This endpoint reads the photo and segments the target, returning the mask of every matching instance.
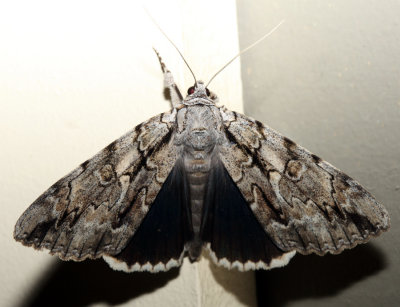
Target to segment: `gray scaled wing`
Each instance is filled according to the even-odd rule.
[[[389,217],[386,209],[375,200],[361,185],[339,170],[270,128],[243,115],[221,108],[220,112],[224,122],[224,130],[227,140],[220,148],[220,158],[229,174],[241,192],[256,217],[268,235],[280,249],[287,252],[294,250],[304,254],[314,253],[322,255],[328,252],[335,254],[378,235],[389,228]]]
[[[176,148],[173,144],[173,139],[176,110],[149,119],[109,145],[52,186],[31,205],[22,215],[16,224],[14,234],[15,239],[25,245],[40,249],[45,248],[62,259],[79,261],[88,258],[96,258],[106,255],[113,256],[119,254],[130,241],[139,227],[171,171],[177,159]],[[136,265],[137,271],[141,268]],[[147,267],[148,271],[153,267]]]

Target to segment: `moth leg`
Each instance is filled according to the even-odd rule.
[[[169,90],[169,97],[173,108],[175,108],[182,104],[183,98],[182,94],[180,92],[178,87],[174,81],[172,73],[170,72],[166,66],[157,50],[153,48],[158,58],[164,77],[164,88]]]

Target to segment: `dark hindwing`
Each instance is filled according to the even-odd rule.
[[[225,167],[265,231],[274,243],[283,251],[295,250],[305,254],[313,252],[322,255],[328,252],[338,253],[359,243],[366,242],[370,237],[378,235],[389,228],[389,217],[385,208],[381,205],[358,183],[334,167],[270,128],[243,115],[220,108],[224,124],[225,133],[228,141],[221,146],[219,156]]]
[[[26,245],[40,249],[44,248],[66,260],[72,259],[78,261],[88,258],[96,258],[106,255],[115,255],[120,253],[128,243],[144,219],[162,186],[172,169],[177,159],[176,147],[172,143],[176,111],[161,114],[139,125],[122,137],[112,143],[92,158],[53,185],[30,206],[22,215],[16,223],[14,234],[15,239]]]
[[[172,171],[163,185],[155,200],[140,226],[124,249],[118,254],[111,257],[104,258],[114,269],[121,269],[125,271],[150,271],[152,272],[165,271],[173,267],[180,266],[184,256],[184,246],[186,242],[190,241],[193,237],[188,203],[190,202],[189,195],[189,189],[185,179],[183,165],[179,159]]]
[[[274,267],[285,265],[295,253],[286,253],[276,246],[254,215],[245,199],[221,162],[217,158],[213,161],[204,202],[204,208],[201,233],[203,242],[208,246],[212,260],[217,264],[229,268],[236,268],[242,271],[261,268],[268,269]]]

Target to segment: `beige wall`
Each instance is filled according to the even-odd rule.
[[[263,295],[262,306],[400,306],[400,125],[400,2],[363,0],[309,1],[249,1],[237,0],[237,6],[241,49],[242,49],[284,18],[286,23],[267,40],[241,58],[245,112],[282,133],[338,167],[360,182],[389,210],[392,226],[390,231],[366,245],[361,246],[337,256],[296,256],[286,268],[258,274],[259,288]]]
[[[0,202],[2,211],[0,226],[1,253],[0,276],[0,306],[40,305],[65,306],[210,306],[217,305],[234,306],[255,306],[254,275],[216,269],[206,261],[196,264],[185,263],[181,270],[174,270],[165,274],[131,273],[113,272],[102,260],[79,263],[62,262],[44,252],[39,252],[15,242],[12,238],[14,224],[23,210],[54,182],[135,125],[169,108],[162,95],[162,74],[152,46],[158,49],[184,93],[193,83],[191,76],[176,52],[150,21],[140,4],[132,1],[71,1],[65,2],[43,1],[26,1],[0,4],[0,128],[1,136],[0,165]],[[238,51],[238,39],[235,1],[222,1],[217,4],[207,0],[200,3],[191,1],[148,1],[145,6],[181,49],[199,78],[207,79]],[[213,87],[223,103],[232,109],[242,111],[242,100],[240,74],[240,62],[236,61],[226,72],[213,82]]]

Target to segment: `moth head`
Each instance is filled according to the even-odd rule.
[[[217,95],[209,90],[204,84],[204,82],[199,80],[192,86],[188,88],[187,93],[188,94],[186,98],[185,97],[185,102],[189,103],[193,103],[194,102],[198,104],[204,103],[205,104],[215,104],[218,100],[218,99]]]

